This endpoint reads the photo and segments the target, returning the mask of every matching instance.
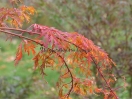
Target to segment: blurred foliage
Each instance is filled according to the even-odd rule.
[[[35,7],[37,11],[36,15],[33,17],[33,21],[29,24],[34,23],[36,23],[55,27],[63,31],[67,31],[71,32],[75,31],[81,33],[86,37],[92,40],[95,44],[99,46],[109,53],[110,57],[116,62],[117,66],[113,68],[113,72],[115,72],[117,78],[117,82],[114,86],[121,86],[121,88],[119,88],[117,92],[120,98],[123,99],[131,99],[132,97],[132,41],[132,5],[132,0],[23,0],[23,3],[27,5],[31,5]],[[6,90],[8,89],[12,90],[10,88],[11,85],[15,90],[17,90],[13,83],[11,84],[9,80],[7,80],[7,77],[11,76],[15,76],[10,74],[14,69],[13,64],[11,64],[7,62],[3,62],[2,58],[6,56],[7,59],[8,55],[12,56],[15,55],[14,49],[16,49],[15,45],[4,45],[0,41],[0,45],[2,53],[0,53],[0,68],[5,68],[6,66],[5,65],[9,66],[7,70],[3,69],[2,70],[0,74],[4,76],[6,78],[1,78],[0,81],[7,82],[2,85],[4,83],[0,83],[0,86],[4,87],[0,88],[0,98],[5,99],[3,98],[7,93],[9,98],[9,99],[13,99],[9,96],[13,94]],[[24,94],[23,99],[28,96],[25,95],[29,95],[29,97],[24,99],[56,99],[56,92],[53,91],[54,81],[50,81],[51,79],[52,78],[57,79],[56,73],[52,73],[52,71],[48,71],[51,76],[48,76],[47,78],[52,86],[52,87],[47,85],[44,87],[41,86],[45,85],[43,79],[38,77],[34,79],[37,84],[32,83],[31,85],[30,83],[30,88],[29,88],[25,89],[31,93]],[[19,93],[13,93],[17,95],[15,96],[11,96],[16,99],[17,99],[18,96],[22,94],[21,90],[24,90],[27,84],[23,85],[22,86],[20,82],[27,82],[29,81],[24,79],[32,76],[32,72],[27,72],[32,70],[28,69],[32,67],[31,60],[27,61],[28,57],[25,57],[23,61],[20,65],[19,69],[15,71],[19,72],[20,70],[24,72],[24,74],[17,73],[20,74],[18,78],[20,78],[20,80],[19,81],[13,80],[16,81],[16,85],[19,85],[21,88],[17,92]],[[77,97],[74,99],[96,99],[96,97],[90,96],[83,97],[72,94]],[[1,7],[6,6],[8,6],[7,0],[0,0],[1,1],[0,5]],[[96,77],[98,84],[100,83],[100,80]],[[4,90],[3,96],[1,96],[1,92],[3,92]],[[38,90],[36,94],[34,90]],[[95,73],[96,75],[96,70],[93,70]],[[126,87],[126,91],[124,88],[122,87]],[[28,71],[23,71],[26,69]],[[34,77],[31,79],[34,81],[33,79]],[[26,27],[25,25],[24,28]]]
[[[25,80],[24,80],[18,77],[12,77],[12,78],[9,82],[9,78],[0,78],[0,98],[3,99],[25,99],[28,95],[30,91],[30,87],[29,89],[30,84],[26,83],[29,81]]]

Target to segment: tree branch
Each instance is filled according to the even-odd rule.
[[[74,83],[73,78],[72,72],[71,71],[63,57],[58,53],[54,50],[49,48],[48,49],[57,54],[57,56],[61,58],[65,65],[67,69],[70,74],[71,80],[71,87],[67,94],[66,95],[67,99],[72,91]],[[15,36],[26,39],[30,41],[34,42],[42,46],[44,45],[42,44],[41,43],[27,37],[23,36],[19,34],[17,34],[10,32],[2,30],[0,30],[0,32],[3,32],[7,34]],[[18,31],[27,32],[29,31],[18,29],[17,28]],[[7,28],[6,29],[14,30],[16,29]]]
[[[118,99],[118,98],[114,92],[113,91],[109,84],[102,73],[101,72],[99,67],[93,57],[92,55],[91,57],[99,73],[104,80],[112,94],[114,95],[116,99]],[[49,48],[47,48],[54,52],[61,58],[65,65],[67,69],[70,74],[72,81],[71,80],[72,84],[71,87],[68,93],[67,92],[67,96],[69,96],[73,88],[73,76],[67,64],[62,56],[55,51]],[[17,36],[21,38],[24,38],[36,43],[41,45],[42,46],[44,45],[40,43],[35,41],[34,40],[21,35],[9,32],[2,30],[0,30],[2,32],[12,35]],[[36,32],[29,31],[20,29],[10,28],[0,27],[0,29],[13,30],[23,32],[27,32],[28,33],[40,35],[40,33]],[[77,47],[78,48],[79,48],[85,52],[87,55],[87,51],[84,49],[80,47],[72,42],[68,41],[65,39],[63,39],[64,41],[69,43]],[[63,40],[61,38],[57,37],[57,38]],[[89,51],[90,53],[90,50]]]
[[[23,36],[22,35],[13,33],[8,31],[0,30],[0,32],[3,32],[7,34],[15,36],[29,40],[38,44],[42,46],[44,45],[42,44],[41,43],[34,40],[30,38]]]

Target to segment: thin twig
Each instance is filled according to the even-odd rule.
[[[8,31],[0,30],[0,32],[3,32],[7,34],[15,36],[29,40],[38,44],[42,46],[43,46],[43,44],[32,39],[21,35],[20,34],[16,34]]]

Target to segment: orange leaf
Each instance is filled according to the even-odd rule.
[[[105,94],[104,99],[108,99],[108,94]]]
[[[69,72],[66,73],[60,77],[64,78],[69,78],[70,76]]]
[[[59,91],[59,97],[62,97],[63,95],[63,90],[61,88]]]
[[[96,87],[95,92],[98,93],[102,92],[102,89],[101,88],[97,88]]]
[[[93,93],[93,90],[91,86],[89,89],[90,94],[91,93]]]
[[[33,59],[34,60],[35,68],[36,70],[36,68],[39,64],[40,54],[39,52]]]
[[[25,53],[26,52],[27,52],[29,56],[31,50],[32,52],[32,54],[35,55],[36,54],[35,49],[35,45],[30,42],[28,42],[24,44]]]
[[[16,66],[21,59],[22,57],[22,44],[20,44],[18,48],[18,50],[16,54],[15,63]]]

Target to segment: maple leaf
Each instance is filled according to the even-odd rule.
[[[59,92],[59,97],[62,97],[63,95],[63,89],[60,89]]]
[[[13,26],[17,27],[15,28],[22,27],[24,21],[26,20],[28,23],[30,20],[30,16],[34,14],[35,13],[35,9],[32,7],[22,6],[18,8],[0,8],[0,18],[1,16],[0,21],[1,21],[0,25],[3,26],[2,23],[5,21]],[[11,2],[16,2],[13,0],[11,0]]]
[[[69,72],[68,72],[64,74],[60,77],[65,78],[69,78],[70,76]]]
[[[22,44],[20,44],[17,51],[15,60],[15,64],[16,66],[21,59],[22,57]]]
[[[33,42],[28,42],[28,40],[25,44],[24,42],[24,46],[25,52],[27,52],[29,56],[30,52],[31,50],[32,52],[32,54],[35,55],[36,54],[35,49],[35,45],[31,43]]]
[[[41,56],[40,55],[40,51],[35,57],[34,55],[33,61],[34,59],[35,69],[36,69],[39,64],[39,60]]]
[[[33,25],[33,30],[31,31],[38,32],[40,33],[40,37],[41,35],[44,39],[44,43],[43,41],[44,47],[46,47],[47,48],[49,44],[51,44],[55,47],[61,49],[68,49],[69,47],[69,43],[65,42],[64,40],[66,37],[66,35],[62,32],[58,30],[53,28],[49,28],[49,27],[36,24]],[[59,39],[60,38],[62,39]]]
[[[96,87],[95,92],[98,93],[102,92],[102,88],[97,88]]]

